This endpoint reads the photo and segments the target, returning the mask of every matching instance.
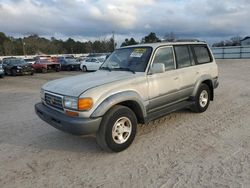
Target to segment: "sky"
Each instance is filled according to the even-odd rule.
[[[69,37],[81,41],[105,39],[109,38],[114,30],[116,41],[122,41],[126,38],[134,37],[137,41],[151,32],[155,32],[160,39],[167,33],[174,32],[178,38],[196,38],[201,40],[205,40],[209,43],[229,39],[234,36],[238,35],[244,37],[250,34],[250,26],[249,22],[250,14],[250,0],[150,0],[0,0],[0,31],[5,33],[10,36],[19,37],[27,36],[31,34],[36,34],[48,38],[53,37],[64,40]]]

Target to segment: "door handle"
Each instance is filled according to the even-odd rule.
[[[180,79],[179,78],[179,77],[175,77],[174,80]]]

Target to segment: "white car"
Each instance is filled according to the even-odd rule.
[[[105,58],[103,57],[90,57],[92,58],[88,58],[83,61],[82,62],[80,66],[80,69],[85,72],[86,71],[94,71],[99,70],[100,66],[102,65],[105,60]]]

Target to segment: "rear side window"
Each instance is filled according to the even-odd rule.
[[[158,49],[155,55],[154,62],[153,61],[154,65],[156,63],[163,63],[165,66],[165,70],[171,70],[175,69],[175,67],[173,53],[172,47],[166,47]]]
[[[175,46],[176,61],[177,61],[178,68],[182,68],[191,66],[192,65],[191,62],[190,58],[189,47],[187,46]]]
[[[212,59],[208,49],[207,46],[203,46],[199,45],[201,46],[193,46],[194,52],[197,60],[197,64],[202,64],[212,62]]]

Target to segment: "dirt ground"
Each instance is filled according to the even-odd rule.
[[[140,126],[137,136],[133,144],[126,151],[119,153],[107,153],[102,151],[97,144],[94,137],[79,137],[70,135],[57,130],[40,120],[34,113],[34,104],[40,100],[39,92],[41,85],[50,80],[76,74],[84,74],[80,72],[67,72],[40,74],[32,76],[6,77],[0,80],[0,187],[114,187],[208,187],[250,187],[250,60],[218,60],[220,84],[215,93],[215,101],[211,103],[207,111],[201,114],[197,114],[184,110],[171,114],[149,124]]]

